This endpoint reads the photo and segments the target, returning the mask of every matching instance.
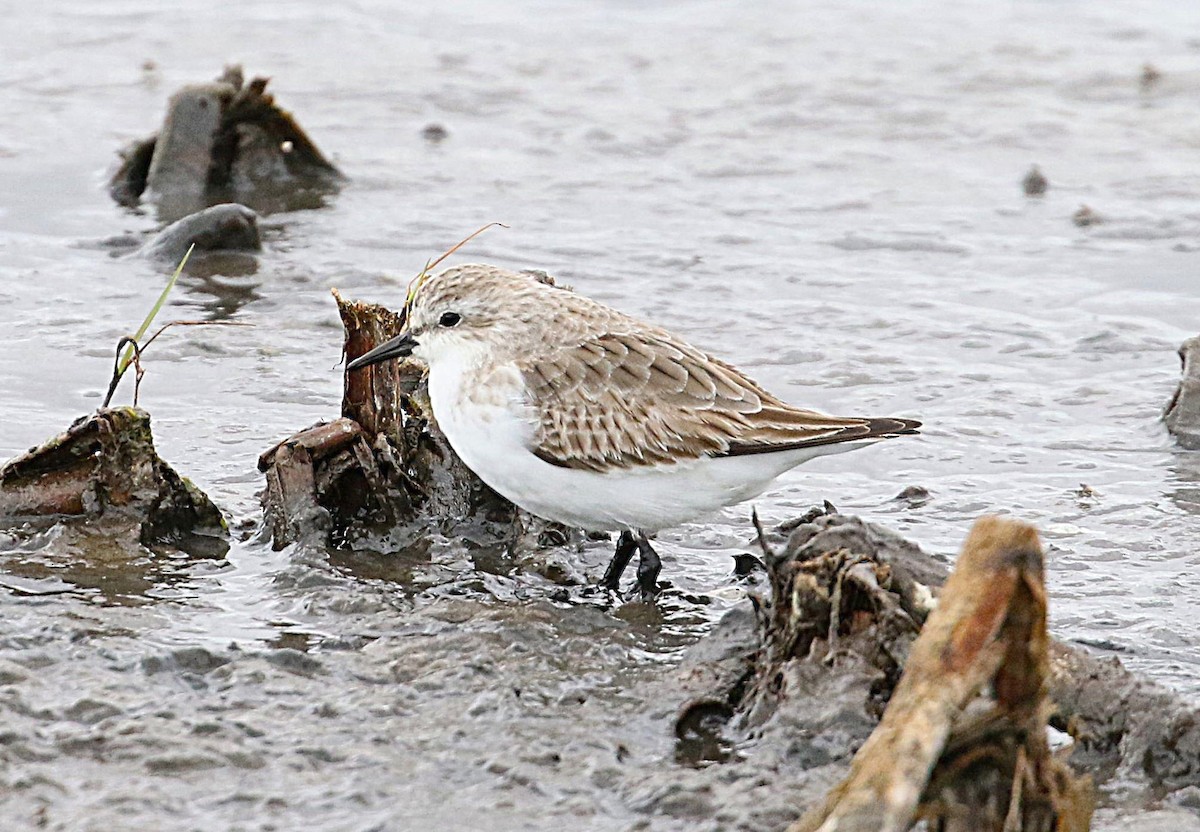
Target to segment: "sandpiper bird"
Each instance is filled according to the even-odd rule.
[[[348,364],[349,371],[412,354],[429,365],[429,394],[435,419],[456,453],[492,489],[535,516],[590,530],[620,532],[616,550],[602,582],[614,591],[635,551],[639,554],[638,582],[644,597],[653,596],[661,563],[646,535],[759,495],[777,476],[814,457],[849,450],[884,438],[915,433],[920,422],[898,418],[831,417],[784,403],[733,367],[697,349],[675,335],[535,276],[486,265],[463,265],[418,278],[409,294],[404,332]]]

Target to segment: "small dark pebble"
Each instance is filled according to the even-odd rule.
[[[1086,227],[1102,223],[1104,218],[1087,205],[1081,205],[1072,216],[1072,220],[1075,225],[1079,227]]]
[[[1025,195],[1030,196],[1040,196],[1046,193],[1048,186],[1048,181],[1037,165],[1033,165],[1028,172],[1022,181],[1022,184]]]
[[[1162,77],[1162,73],[1149,62],[1143,65],[1139,80],[1140,86],[1143,92],[1149,91]]]
[[[422,130],[422,135],[425,140],[434,143],[439,143],[444,140],[449,136],[448,130],[442,124],[431,123]]]
[[[892,499],[895,501],[906,502],[913,506],[922,505],[931,499],[931,492],[927,489],[921,486],[907,486]]]

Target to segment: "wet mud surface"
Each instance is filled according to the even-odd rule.
[[[261,253],[196,259],[161,317],[253,323],[172,333],[147,358],[141,403],[153,413],[157,451],[225,510],[233,535],[227,552],[137,548],[39,526],[0,532],[0,812],[19,829],[414,829],[780,829],[838,777],[873,724],[848,692],[826,691],[830,730],[800,743],[780,721],[741,744],[674,736],[687,650],[719,650],[714,624],[763,580],[734,576],[734,556],[754,552],[746,505],[658,537],[668,589],[659,608],[610,604],[592,591],[612,544],[594,540],[518,558],[436,534],[400,555],[293,545],[278,551],[260,534],[258,454],[301,428],[339,415],[341,326],[328,290],[399,306],[410,275],[482,222],[509,223],[474,242],[465,259],[546,270],[581,291],[663,323],[742,367],[782,397],[831,412],[889,412],[923,419],[922,437],[811,463],[756,502],[768,524],[793,518],[823,499],[896,530],[948,562],[977,515],[1008,510],[1043,530],[1053,635],[1111,656],[1193,702],[1200,697],[1200,457],[1171,438],[1160,417],[1179,380],[1178,344],[1197,333],[1200,170],[1197,165],[1200,11],[1167,3],[871,6],[870,14],[768,3],[748,12],[710,3],[491,6],[471,3],[403,14],[382,3],[251,8],[205,4],[6,8],[0,108],[22,116],[0,126],[0,459],[25,452],[101,401],[117,338],[134,328],[165,278],[152,258],[116,256],[104,242],[123,235],[143,242],[162,225],[151,213],[115,208],[104,188],[116,149],[157,129],[169,94],[232,59],[263,73],[348,182],[299,206],[260,206]],[[1095,829],[1199,829],[1197,795],[1182,793],[1129,821],[1126,800],[1146,801],[1117,771],[1105,787]],[[1048,179],[1045,194],[1027,198],[1021,180],[1034,163]],[[1080,227],[1071,218],[1084,203],[1106,221]]]

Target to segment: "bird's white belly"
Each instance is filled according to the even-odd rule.
[[[822,448],[777,453],[691,460],[671,465],[632,467],[603,473],[557,466],[540,459],[531,451],[536,426],[521,401],[521,380],[514,367],[511,375],[493,375],[490,394],[462,390],[464,373],[442,365],[430,377],[430,394],[437,422],[454,450],[485,483],[518,506],[539,517],[592,530],[656,530],[671,527],[760,494],[781,473],[827,450]]]

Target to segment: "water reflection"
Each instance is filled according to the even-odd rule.
[[[1200,515],[1200,451],[1177,449],[1172,452],[1172,462],[1168,467],[1169,481],[1178,484],[1167,492],[1167,496],[1182,510],[1190,514]]]
[[[54,525],[31,525],[13,533],[0,543],[0,573],[18,579],[10,582],[0,576],[0,584],[21,595],[72,594],[115,606],[136,606],[161,600],[165,591],[194,578],[193,569],[198,561],[222,563],[230,547],[224,539],[201,535],[188,535],[170,544],[156,544],[150,549],[138,542],[135,531],[106,529],[102,523],[61,523]]]
[[[262,281],[250,279],[257,274],[259,263],[257,256],[244,252],[211,252],[187,264],[180,283],[185,293],[196,298],[195,306],[202,310],[206,321],[220,321],[232,319],[245,306],[264,297],[258,292]]]

